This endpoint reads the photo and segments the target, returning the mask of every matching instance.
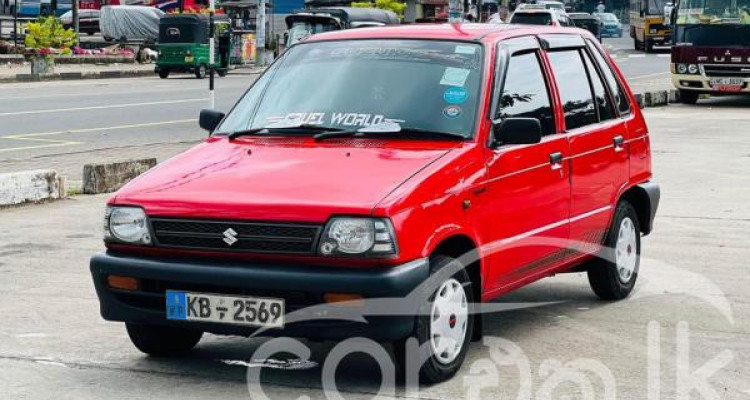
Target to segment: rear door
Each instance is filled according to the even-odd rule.
[[[495,80],[502,83],[502,87],[497,88],[494,99],[495,115],[490,117],[496,121],[514,117],[535,118],[540,121],[544,134],[541,143],[529,145],[510,145],[488,146],[486,159],[488,175],[485,195],[489,200],[483,210],[481,229],[485,244],[484,253],[491,267],[485,281],[489,296],[527,278],[540,275],[545,271],[559,265],[566,251],[570,194],[569,167],[562,161],[570,155],[566,136],[558,133],[554,111],[553,94],[541,54],[539,43],[534,36],[505,41],[499,48],[499,59]]]
[[[628,153],[625,141],[627,135],[625,123],[619,116],[610,92],[600,69],[593,60],[581,37],[572,35],[549,35],[545,40],[549,62],[556,80],[565,116],[564,121],[565,129],[570,145],[571,193],[570,226],[571,248],[577,251],[589,253],[598,251],[610,219],[618,193],[628,180]]]

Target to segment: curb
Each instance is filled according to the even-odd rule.
[[[649,91],[642,93],[633,93],[636,101],[641,109],[648,107],[649,108],[663,106],[680,102],[679,95],[679,91],[674,89],[670,90]]]
[[[157,164],[156,158],[149,158],[145,159],[133,160],[120,162],[100,164],[86,164],[83,168],[83,177],[82,192],[85,194],[95,194],[113,192],[117,190],[130,181],[153,167]]]
[[[58,175],[55,170],[33,170],[0,174],[0,208],[7,206],[11,206],[31,202],[35,203],[47,200],[62,198],[66,197],[65,178]]]
[[[153,69],[147,70],[121,70],[93,72],[70,72],[47,74],[17,74],[13,77],[0,78],[0,83],[36,82],[44,81],[67,80],[96,79],[127,78],[156,76]]]

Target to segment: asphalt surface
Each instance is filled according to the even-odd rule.
[[[750,399],[750,312],[748,260],[750,256],[750,138],[745,127],[750,126],[750,99],[721,98],[703,101],[696,106],[677,105],[645,111],[652,136],[655,175],[662,186],[662,200],[653,234],[643,239],[644,253],[635,294],[622,302],[610,303],[596,300],[583,274],[565,274],[543,280],[497,300],[502,303],[532,302],[534,307],[488,315],[484,322],[485,344],[473,343],[464,366],[453,380],[408,394],[398,385],[395,396],[442,399],[477,398],[607,398],[609,387],[618,399],[678,399],[685,390],[691,398]],[[100,235],[105,196],[78,196],[71,200],[0,210],[0,398],[133,399],[261,398],[246,385],[247,363],[266,340],[207,335],[192,354],[176,359],[147,358],[132,347],[121,324],[102,322],[88,271],[88,258],[102,248]],[[144,78],[103,81],[59,82],[0,86],[0,167],[4,160],[50,156],[60,153],[200,139],[204,136],[195,123],[199,109],[206,106],[205,80]],[[269,398],[325,397],[321,382],[322,367],[334,343],[306,343],[312,350],[312,368],[297,370],[262,368],[262,387]],[[370,398],[378,390],[380,375],[372,359],[357,353],[345,359],[337,375],[337,385],[346,399]],[[625,39],[606,40],[630,80],[660,72],[669,60],[657,54],[632,58]],[[233,75],[217,81],[217,108],[227,110],[255,76]],[[513,362],[498,362],[506,352],[490,350],[501,338],[510,341],[522,355]]]

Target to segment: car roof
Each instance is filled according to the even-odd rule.
[[[364,39],[413,39],[471,41],[495,41],[519,36],[539,34],[585,34],[587,32],[576,28],[565,28],[537,25],[493,24],[479,23],[461,23],[455,24],[444,23],[440,24],[423,24],[393,25],[385,27],[367,28],[342,30],[316,34],[311,36],[302,42],[309,42],[335,40]]]

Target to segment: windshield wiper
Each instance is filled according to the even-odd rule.
[[[335,138],[355,136],[361,136],[368,134],[417,134],[427,136],[439,137],[464,140],[466,137],[457,133],[445,132],[409,127],[403,127],[394,121],[385,123],[373,125],[354,131],[345,131],[345,130],[325,132],[317,134],[312,137],[316,140],[322,140],[331,138]]]
[[[317,134],[328,133],[335,133],[342,132],[342,129],[325,127],[323,126],[307,124],[299,124],[301,125],[277,126],[272,126],[233,131],[227,135],[228,139],[234,139],[243,136],[262,134],[267,134],[277,132],[287,132],[291,131],[308,132],[320,132]]]

